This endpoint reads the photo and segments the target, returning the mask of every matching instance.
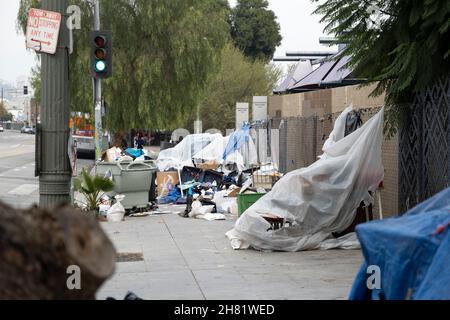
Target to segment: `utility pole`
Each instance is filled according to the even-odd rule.
[[[103,138],[102,117],[102,95],[101,78],[93,78],[94,90],[94,104],[95,116],[94,114],[95,122],[95,153],[96,161],[100,160],[102,155]],[[94,31],[99,31],[101,26],[100,23],[100,0],[94,0]]]
[[[40,207],[49,207],[64,203],[70,203],[70,185],[72,172],[68,155],[68,144],[70,135],[69,124],[70,111],[69,104],[69,56],[68,52],[69,42],[69,31],[62,22],[59,37],[57,50],[54,55],[46,54],[41,54],[42,68],[42,99],[41,126],[39,133],[37,166],[39,175],[40,191]],[[68,6],[68,0],[42,0],[42,9],[61,13],[64,21],[66,15],[66,10]]]

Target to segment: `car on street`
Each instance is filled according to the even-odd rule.
[[[1,124],[0,127],[0,132],[4,132],[4,128]]]
[[[75,144],[78,157],[80,158],[95,159],[95,144],[94,137],[89,135],[73,135],[73,140]]]
[[[21,128],[21,133],[30,134],[35,134],[35,129],[33,127],[29,126],[25,126]]]

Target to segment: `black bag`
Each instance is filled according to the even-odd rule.
[[[356,111],[352,111],[347,115],[345,132],[345,136],[347,136],[349,135],[358,129],[362,125],[362,121],[360,112]]]

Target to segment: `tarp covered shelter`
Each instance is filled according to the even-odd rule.
[[[277,182],[271,191],[246,210],[227,235],[234,249],[246,249],[250,247],[259,250],[294,251],[318,249],[345,248],[359,248],[355,233],[337,239],[332,236],[333,233],[339,233],[347,229],[354,221],[356,210],[363,200],[366,204],[374,202],[368,191],[376,191],[384,176],[384,171],[381,154],[381,148],[383,140],[384,107],[380,112],[358,129],[346,137],[342,134],[332,134],[329,138],[337,141],[327,142],[322,157],[309,167],[290,172]],[[268,215],[279,217],[291,224],[277,230],[271,230],[271,224],[264,218]],[[346,117],[353,109],[349,107],[336,119],[335,130],[345,130]]]
[[[365,261],[355,281],[350,297],[354,300],[419,300],[450,299],[450,187],[437,195],[414,208],[403,216],[364,224],[357,227],[357,234],[360,241]],[[379,270],[379,288],[376,282],[372,282],[368,277],[375,275],[374,271],[368,272],[368,266],[376,266]],[[369,289],[367,285],[368,279],[373,287]]]

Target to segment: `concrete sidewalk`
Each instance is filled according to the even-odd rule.
[[[233,227],[235,219],[231,217],[226,221],[207,221],[182,218],[173,213],[142,218],[127,218],[126,222],[101,224],[114,243],[118,253],[133,253],[142,254],[143,261],[117,263],[116,273],[99,291],[97,298],[113,297],[121,300],[129,290],[146,299],[175,299],[240,300],[261,299],[265,300],[292,299],[346,299],[362,260],[361,252],[357,250],[349,251],[340,250],[287,253],[274,252],[270,253],[251,250],[241,251],[233,251],[224,233]]]

